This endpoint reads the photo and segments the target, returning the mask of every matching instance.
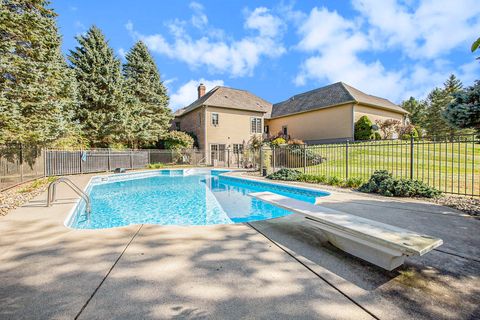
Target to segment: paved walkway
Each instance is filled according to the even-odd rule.
[[[313,230],[297,215],[257,223],[200,227],[168,227],[152,225],[141,225],[103,230],[71,230],[62,225],[77,196],[61,185],[57,191],[62,203],[45,209],[45,194],[0,219],[0,319],[149,319],[407,319],[471,319],[480,317],[480,240],[478,235],[480,220],[463,216],[455,210],[435,205],[373,197],[351,192],[334,192],[322,205],[443,238],[445,245],[423,257],[409,259],[406,265],[392,272],[388,272],[348,255],[329,245],[318,231]],[[86,186],[90,175],[71,177],[79,185]]]

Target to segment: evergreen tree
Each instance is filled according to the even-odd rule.
[[[125,91],[128,95],[126,118],[123,135],[130,146],[135,148],[146,144],[155,142],[168,130],[171,119],[171,112],[167,105],[169,100],[166,89],[161,80],[157,67],[146,46],[143,42],[137,42],[128,53],[126,56],[126,62],[123,67],[125,79]]]
[[[469,128],[476,129],[479,134],[480,132],[480,81],[477,80],[474,85],[463,91],[458,92],[454,94],[454,101],[448,105],[443,115],[448,122],[453,126],[463,129]]]
[[[453,101],[455,93],[459,92],[462,88],[461,82],[452,73],[446,81],[442,89],[436,88],[430,93],[427,99],[428,108],[427,109],[427,115],[425,128],[426,128],[429,135],[438,135],[438,136],[450,134],[451,135],[458,133],[458,130],[448,122],[444,118],[443,114],[448,105]]]
[[[80,45],[70,52],[69,58],[76,76],[79,98],[79,106],[74,113],[74,118],[79,121],[84,134],[90,141],[92,146],[104,147],[119,141],[120,130],[123,126],[125,97],[122,90],[123,84],[120,61],[109,46],[101,30],[93,25],[86,33],[76,38]]]
[[[66,132],[66,121],[64,117],[64,111],[75,104],[75,98],[72,81],[60,49],[61,41],[57,28],[55,19],[56,15],[52,9],[48,8],[48,1],[42,0],[8,0],[0,2],[0,143],[18,142],[39,145],[44,145],[54,141]]]
[[[411,123],[416,126],[423,128],[425,126],[426,118],[426,113],[427,109],[426,104],[424,101],[419,101],[414,98],[415,97],[410,97],[409,99],[402,102],[402,107],[409,112],[408,118],[409,118]]]

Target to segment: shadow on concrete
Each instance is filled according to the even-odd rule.
[[[465,257],[460,257],[434,250],[422,257],[408,258],[405,265],[390,272],[341,251],[330,244],[320,230],[304,223],[302,216],[292,215],[282,218],[252,223],[252,225],[271,239],[287,249],[319,266],[321,270],[326,270],[362,290],[365,295],[385,299],[403,310],[412,317],[423,319],[459,319],[480,318],[480,314],[477,306],[480,302],[480,263],[476,260],[480,247],[480,238],[477,233],[480,228],[480,221],[462,216],[437,214],[445,208],[433,205],[425,209],[420,204],[410,204],[406,207],[399,207],[397,202],[393,201],[390,207],[388,200],[369,199],[339,202],[329,202],[327,197],[321,205],[334,209],[426,234],[442,238],[446,244],[439,248]]]

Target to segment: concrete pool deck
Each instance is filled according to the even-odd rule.
[[[140,225],[104,230],[71,230],[62,224],[78,197],[64,185],[58,185],[59,204],[45,208],[45,193],[0,219],[0,319],[149,319],[402,319],[472,319],[480,317],[480,220],[466,216],[453,209],[418,201],[397,200],[371,196],[349,191],[334,191],[321,201],[324,206],[441,238],[445,244],[427,255],[407,260],[405,265],[391,273],[351,256],[329,245],[319,231],[311,228],[297,215],[255,223],[198,227],[169,227],[153,225]],[[83,188],[92,175],[69,177]]]

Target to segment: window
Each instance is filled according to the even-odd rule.
[[[233,144],[233,153],[236,154],[242,154],[243,152],[243,144]]]
[[[264,133],[268,134],[269,132],[269,126],[267,125],[265,126],[264,127]]]
[[[217,113],[212,113],[212,124],[213,126],[217,126],[219,123],[219,114]]]
[[[257,117],[252,117],[251,120],[251,133],[262,133],[262,119]]]
[[[287,136],[288,135],[288,131],[287,126],[282,126],[282,131],[283,135]]]
[[[180,131],[180,122],[178,121],[176,122],[175,123],[175,130]]]

